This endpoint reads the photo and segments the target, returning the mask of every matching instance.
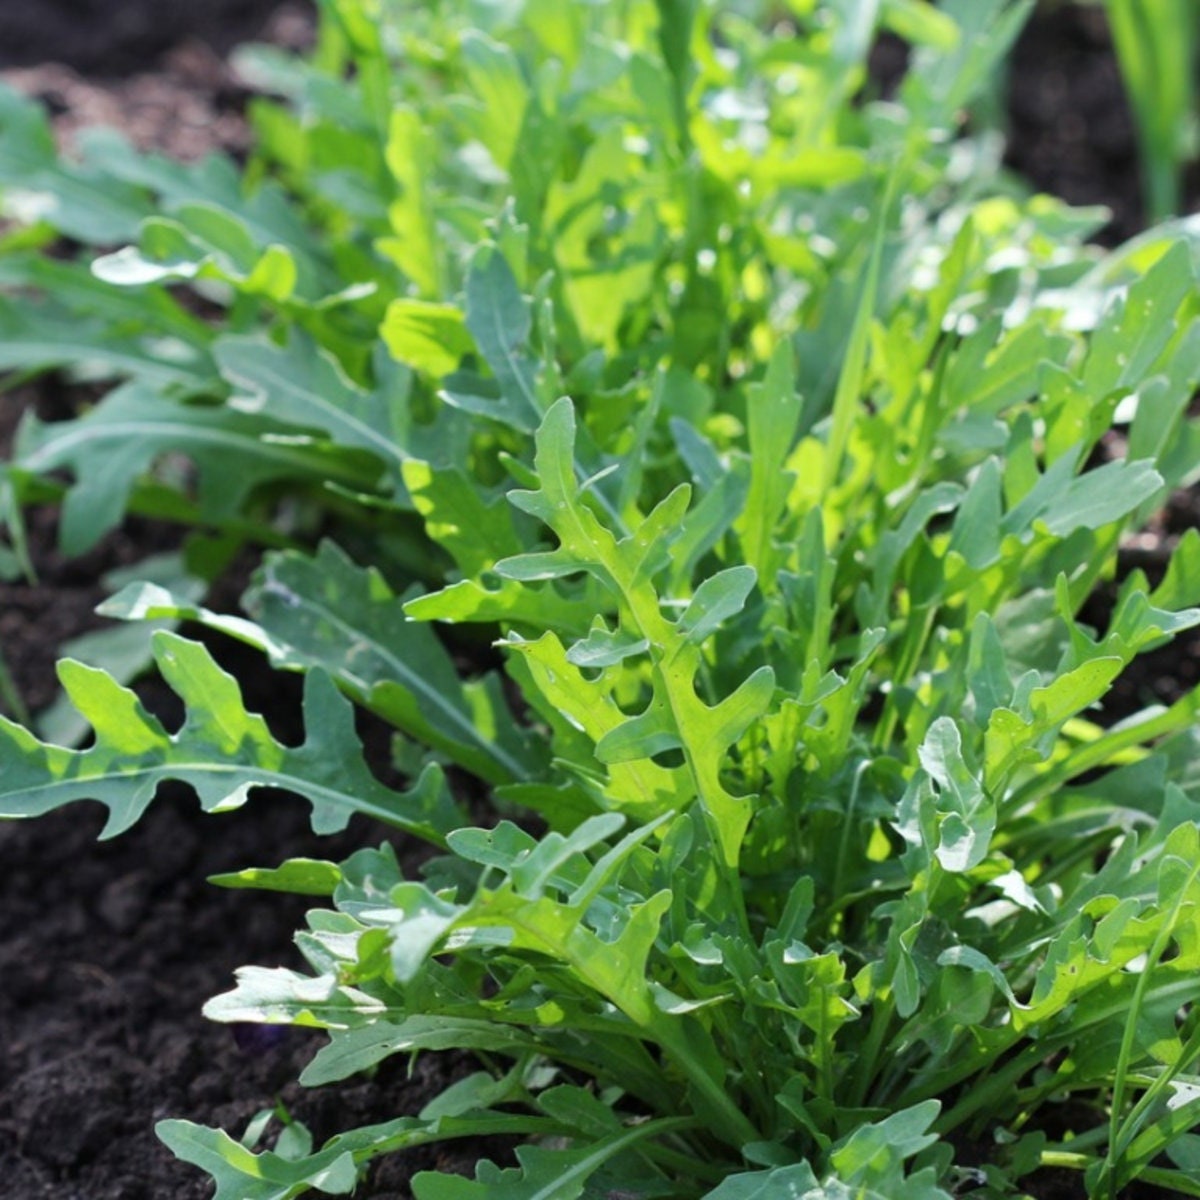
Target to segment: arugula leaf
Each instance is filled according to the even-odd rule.
[[[396,444],[387,395],[361,390],[345,377],[335,360],[308,339],[297,335],[282,349],[252,338],[230,338],[218,340],[213,351],[222,374],[236,389],[230,404],[243,413],[259,414],[303,428],[321,430],[339,445],[360,447],[377,457],[395,478],[405,456],[403,448]]]
[[[52,300],[42,304],[19,304],[7,296],[0,296],[0,371],[41,372],[52,368],[71,367],[100,379],[127,378],[190,395],[209,390],[212,367],[206,348],[177,343],[157,346],[114,329],[110,320],[94,316],[77,317]]]
[[[350,1194],[357,1184],[358,1174],[352,1154],[335,1150],[295,1161],[268,1152],[253,1154],[223,1132],[203,1128],[186,1121],[169,1120],[160,1122],[156,1128],[159,1138],[180,1158],[206,1170],[215,1179],[217,1200],[230,1200],[234,1197],[243,1197],[247,1200],[282,1200],[295,1195],[297,1186],[312,1187],[328,1195]]]
[[[76,484],[67,490],[59,539],[66,553],[83,553],[120,522],[138,480],[162,454],[186,454],[198,467],[197,500],[204,517],[217,522],[236,515],[255,488],[286,479],[316,487],[335,481],[354,488],[370,488],[374,479],[368,460],[356,452],[335,451],[306,439],[280,438],[281,427],[273,420],[206,405],[179,405],[165,400],[147,385],[130,383],[109,394],[98,406],[77,419],[43,424],[28,416],[20,429],[14,459],[22,470],[38,474],[69,467],[76,475]]]
[[[774,692],[774,674],[768,666],[756,671],[718,704],[710,707],[698,697],[690,681],[699,667],[699,653],[687,637],[662,617],[649,583],[666,560],[662,545],[689,498],[686,488],[677,489],[648,517],[639,533],[618,541],[583,502],[574,469],[575,421],[571,402],[564,398],[551,407],[538,431],[536,463],[541,489],[511,493],[512,502],[550,525],[562,540],[558,551],[506,560],[496,565],[497,572],[512,578],[537,578],[586,570],[621,596],[634,627],[648,641],[655,670],[653,701],[643,712],[606,733],[595,749],[600,762],[615,764],[648,758],[673,747],[683,749],[700,803],[713,821],[725,861],[733,866],[750,816],[749,806],[732,795],[720,781],[721,762],[725,753],[768,708]]]
[[[362,812],[438,843],[455,820],[455,810],[438,771],[432,767],[409,793],[397,793],[379,783],[363,763],[350,707],[321,671],[306,677],[305,714],[309,737],[299,749],[277,743],[261,717],[244,710],[235,680],[218,667],[203,646],[163,631],[153,638],[156,667],[188,707],[184,725],[173,736],[143,708],[134,693],[116,684],[106,673],[68,660],[60,665],[60,677],[70,699],[96,731],[96,744],[86,750],[68,750],[43,743],[14,723],[0,716],[0,739],[7,766],[0,792],[0,816],[32,817],[80,799],[97,799],[110,810],[101,837],[112,837],[129,828],[153,800],[161,782],[179,780],[193,786],[205,811],[220,812],[241,806],[256,787],[280,787],[300,793],[311,802],[313,829],[331,833],[345,826],[353,812]]]
[[[178,599],[154,585],[132,584],[104,604],[104,613],[126,619],[153,619],[168,616],[196,620],[264,650],[276,667],[295,670],[323,669],[357,700],[409,733],[492,783],[523,778],[532,767],[529,748],[506,715],[505,703],[495,682],[463,686],[446,651],[428,629],[405,619],[403,598],[396,597],[376,570],[358,568],[333,542],[323,542],[313,558],[295,552],[269,556],[242,601],[254,620],[224,617]]]

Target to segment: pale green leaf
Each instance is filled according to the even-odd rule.
[[[437,379],[449,374],[457,367],[463,355],[474,347],[465,325],[463,314],[452,305],[402,297],[390,303],[379,333],[393,357]]]
[[[303,1190],[313,1188],[326,1195],[345,1195],[353,1191],[358,1181],[358,1173],[352,1154],[334,1147],[312,1157],[291,1160],[270,1152],[255,1155],[224,1133],[181,1120],[166,1120],[156,1126],[156,1134],[178,1158],[202,1168],[211,1175],[217,1185],[214,1200],[289,1200]]]

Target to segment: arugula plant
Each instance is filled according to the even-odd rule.
[[[541,283],[536,306],[561,377],[542,381],[547,394],[615,395],[613,419],[638,402],[627,381],[664,360],[706,377],[751,366],[762,340],[803,327],[815,346],[845,340],[888,164],[904,162],[906,254],[936,253],[949,235],[939,216],[984,193],[997,199],[992,233],[1021,226],[1027,271],[1006,274],[1013,300],[1032,278],[1078,276],[1089,261],[1077,246],[1095,219],[1051,203],[1008,203],[994,139],[951,139],[961,114],[1015,34],[1025,7],[959,5],[950,16],[919,4],[796,6],[773,39],[762,32],[764,13],[679,10],[663,28],[694,28],[697,53],[674,33],[660,38],[654,6],[592,7],[568,18],[536,5],[528,11],[329,2],[311,63],[263,47],[241,54],[242,74],[286,103],[261,101],[252,108],[261,148],[245,172],[218,154],[190,167],[136,152],[112,130],[87,130],[63,156],[37,104],[0,89],[0,206],[11,222],[0,244],[0,369],[13,381],[56,369],[103,392],[71,421],[25,420],[11,462],[0,465],[0,572],[33,576],[22,521],[29,505],[61,502],[60,543],[69,555],[87,551],[131,512],[193,528],[182,568],[191,588],[209,583],[242,546],[303,546],[323,527],[359,555],[381,563],[395,587],[440,585],[450,561],[428,539],[401,467],[409,458],[452,471],[477,454],[516,449],[537,421],[527,396],[530,368],[481,328],[487,311],[468,301],[494,282],[483,266],[485,240],[501,248],[511,301]],[[858,102],[874,31],[887,27],[915,41],[920,59],[901,106]],[[835,353],[800,357],[811,420],[829,409]],[[96,640],[87,660],[127,677],[148,659]],[[724,40],[719,57],[702,43],[708,25]],[[475,420],[504,410],[502,447],[496,425]],[[707,97],[702,111],[687,110],[696,88]],[[64,241],[86,251],[76,261],[63,254]]]
[[[308,971],[250,967],[206,1009],[214,1019],[317,1026],[330,1035],[302,1078],[315,1086],[369,1070],[391,1055],[469,1049],[481,1065],[421,1111],[312,1145],[300,1134],[268,1150],[180,1120],[159,1126],[167,1145],[214,1176],[220,1200],[350,1193],[374,1157],[446,1138],[513,1135],[517,1165],[479,1164],[475,1180],[424,1172],[412,1182],[418,1200],[488,1197],[1018,1196],[1041,1165],[1077,1168],[1096,1197],[1139,1179],[1198,1196],[1200,816],[1195,694],[1108,726],[1092,710],[1135,656],[1200,623],[1200,534],[1182,537],[1163,578],[1114,577],[1122,537],[1199,471],[1200,291],[1190,246],[1154,232],[1109,258],[1079,244],[1102,218],[1007,190],[991,140],[954,136],[1029,8],[993,0],[814,4],[406,5],[329,0],[311,63],[256,50],[244,67],[283,101],[257,107],[262,146],[244,189],[226,167],[186,170],[93,140],[78,163],[53,158],[33,110],[9,98],[0,158],[6,184],[39,219],[5,261],[9,280],[45,298],[14,307],[13,368],[71,365],[124,381],[77,421],[29,427],[7,476],[10,529],[19,531],[20,502],[66,491],[64,527],[84,545],[128,508],[149,505],[226,537],[274,542],[236,616],[167,577],[127,585],[103,609],[128,621],[193,621],[261,648],[274,667],[305,673],[305,742],[282,746],[202,645],[167,627],[152,635],[153,660],[187,711],[172,733],[108,672],[68,659],[59,675],[95,741],[75,751],[0,721],[0,815],[28,818],[85,797],[106,805],[109,836],[135,823],[165,779],[189,782],[211,812],[241,805],[260,786],[304,795],[322,832],[366,812],[436,850],[418,878],[405,878],[388,844],[335,863],[300,859],[219,878],[222,886],[292,890],[319,901],[297,937]],[[883,26],[916,41],[915,64],[893,101],[863,99],[866,54]],[[412,785],[385,788],[361,760],[353,703],[393,725]],[[90,274],[28,253],[53,230],[110,247]],[[341,541],[305,549],[306,526],[269,519],[278,497],[319,512]],[[465,772],[488,787],[496,819],[472,828],[454,789]],[[462,664],[474,625],[502,649],[505,675]],[[37,326],[75,312],[80,344],[51,358]],[[168,289],[186,285],[223,308],[216,326],[196,322]],[[1106,627],[1088,628],[1079,612],[1100,586],[1116,588]],[[173,483],[157,458],[185,454],[195,473]]]

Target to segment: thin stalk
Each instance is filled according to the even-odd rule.
[[[1165,1069],[1150,1082],[1140,1098],[1121,1125],[1121,1130],[1116,1144],[1115,1155],[1123,1157],[1140,1130],[1144,1117],[1157,1102],[1176,1076],[1178,1067],[1194,1058],[1200,1050],[1200,1030],[1196,1030],[1183,1047],[1176,1061],[1175,1069]],[[1114,1157],[1114,1146],[1110,1134],[1109,1157]]]
[[[849,1106],[859,1108],[865,1104],[871,1083],[876,1073],[876,1065],[889,1030],[894,1012],[894,1005],[891,998],[876,1000],[873,1005],[871,1023],[866,1040],[858,1059],[858,1064],[850,1088],[848,1102]]]
[[[21,724],[27,727],[31,725],[31,716],[2,651],[0,651],[0,705]]]
[[[719,1136],[729,1144],[739,1146],[763,1140],[761,1133],[743,1112],[721,1084],[714,1080],[700,1062],[695,1059],[681,1034],[682,1030],[677,1024],[657,1021],[650,1031],[676,1066],[680,1069],[713,1114],[721,1119]]]
[[[1142,1011],[1150,978],[1174,933],[1184,901],[1191,886],[1200,875],[1200,861],[1193,865],[1185,882],[1178,890],[1168,918],[1156,936],[1137,981],[1126,1021],[1119,1052],[1112,1094],[1109,1127],[1109,1146],[1097,1184],[1097,1191],[1102,1191],[1106,1182],[1110,1200],[1116,1200],[1118,1163],[1123,1158],[1128,1142],[1127,1130],[1136,1131],[1135,1116],[1140,1117],[1138,1106],[1123,1122],[1120,1115],[1124,1102],[1126,1084],[1132,1058],[1138,1020]]]
[[[719,1184],[729,1175],[727,1168],[715,1163],[709,1163],[697,1157],[693,1151],[673,1149],[660,1143],[652,1143],[638,1151],[646,1158],[657,1164],[670,1168],[673,1173],[672,1182],[677,1186],[678,1180],[689,1177],[702,1180],[707,1184]]]
[[[1194,99],[1189,77],[1193,69],[1193,19],[1186,4],[1149,3],[1145,0],[1108,0],[1107,9],[1121,73],[1138,126],[1139,157],[1148,218],[1154,223],[1165,219],[1179,211],[1180,189],[1180,128]]]
[[[976,1086],[937,1121],[936,1126],[939,1132],[946,1133],[958,1126],[982,1108],[993,1106],[997,1097],[1011,1090],[1021,1078],[1039,1064],[1050,1051],[1049,1046],[1039,1043],[1031,1046],[1022,1054],[995,1072],[986,1086]],[[977,1064],[968,1064],[958,1075],[965,1079],[980,1069]],[[946,1083],[939,1082],[938,1091],[962,1080],[955,1078]]]
[[[883,247],[900,171],[898,167],[889,174],[871,247],[865,278],[833,400],[832,421],[826,455],[823,483],[826,493],[836,484],[852,430],[859,412],[869,350],[869,337],[878,295]]]
[[[358,1165],[382,1154],[459,1137],[475,1137],[490,1133],[544,1137],[569,1135],[573,1132],[558,1122],[534,1117],[498,1115],[486,1131],[474,1124],[461,1132],[448,1134],[429,1130],[405,1130],[391,1138],[381,1140],[353,1153]],[[567,1169],[557,1182],[568,1189],[572,1181],[585,1179],[606,1161],[648,1138],[681,1131],[696,1126],[695,1118],[687,1117],[657,1119],[629,1127],[596,1143],[588,1157]]]
[[[874,741],[876,748],[885,750],[891,743],[899,716],[896,701],[897,690],[910,680],[920,660],[921,655],[932,632],[939,606],[934,604],[927,607],[920,621],[910,621],[907,628],[907,636],[892,678],[892,686],[885,703],[884,711],[878,724]]]
[[[714,1031],[720,1033],[724,1040],[723,1055],[726,1062],[754,1062],[756,1057],[738,1036],[739,1029],[744,1032],[748,1027],[740,1010],[736,1012],[729,1006],[719,1006],[712,1010]],[[761,1069],[753,1069],[742,1072],[743,1086],[753,1104],[757,1117],[764,1128],[768,1128],[776,1110],[775,1095],[779,1088],[772,1081],[772,1073],[768,1066]]]
[[[1104,829],[1088,838],[1081,838],[1071,852],[1055,857],[1038,876],[1039,885],[1044,885],[1067,876],[1079,865],[1089,863],[1102,848],[1111,844],[1113,837],[1112,829]]]
[[[1172,1069],[1165,1069],[1147,1083],[1145,1092],[1132,1109],[1127,1124],[1136,1125],[1144,1114],[1151,1108],[1165,1089],[1172,1083],[1178,1071]],[[1189,1062],[1200,1052],[1200,1029],[1198,1029],[1184,1045],[1176,1061],[1176,1066]],[[1130,1140],[1127,1134],[1125,1140]]]
[[[870,760],[863,760],[855,770],[847,807],[842,819],[842,829],[834,871],[832,890],[831,894],[836,901],[844,896],[843,880],[853,828],[852,821],[857,804],[863,775],[870,766]],[[844,907],[836,912],[839,928],[845,911]]]
[[[1048,1152],[1055,1152],[1080,1153],[1086,1150],[1090,1150],[1104,1141],[1107,1131],[1100,1125],[1082,1134],[1071,1138],[1069,1142],[1061,1144],[1048,1143],[1044,1149]]]

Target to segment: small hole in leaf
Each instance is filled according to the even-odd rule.
[[[651,761],[665,769],[675,769],[685,765],[686,760],[682,750],[678,748],[673,748],[651,755]]]
[[[612,695],[613,701],[621,712],[628,717],[634,717],[642,715],[650,704],[653,697],[650,688],[635,686],[630,689],[619,687]]]

